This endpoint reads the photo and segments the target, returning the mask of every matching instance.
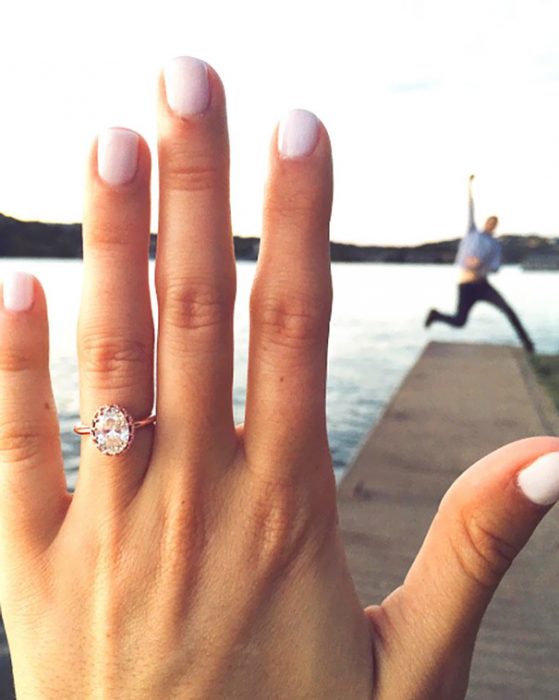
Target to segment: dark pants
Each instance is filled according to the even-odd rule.
[[[455,327],[464,327],[472,306],[479,301],[485,301],[495,306],[505,314],[512,325],[525,348],[529,351],[533,351],[533,344],[517,315],[501,295],[485,278],[484,279],[478,282],[464,283],[459,284],[459,292],[457,312],[453,315],[443,314],[436,310],[431,312],[431,322],[440,321]]]

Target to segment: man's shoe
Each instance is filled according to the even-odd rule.
[[[424,324],[425,328],[429,328],[429,327],[433,322],[435,319],[436,313],[434,309],[431,309],[428,313],[425,319]]]

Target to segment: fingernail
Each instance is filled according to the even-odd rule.
[[[518,474],[518,485],[528,499],[534,503],[545,506],[551,505],[555,503],[559,500],[559,452],[551,452],[540,457]]]
[[[278,134],[278,149],[281,156],[285,158],[295,158],[308,156],[312,154],[318,142],[319,132],[319,120],[314,114],[308,111],[299,109],[290,111],[280,123]]]
[[[164,69],[164,78],[167,101],[171,109],[180,116],[185,117],[192,116],[203,112],[208,108],[210,101],[210,87],[207,63],[192,57],[177,57],[170,61]]]
[[[15,272],[9,272],[5,275],[3,285],[3,305],[6,310],[17,312],[25,311],[31,308],[34,297],[34,286],[33,277],[27,273],[14,271]]]
[[[98,137],[98,171],[101,178],[110,185],[122,185],[132,180],[136,173],[138,161],[139,134],[124,128],[113,127],[101,132]]]

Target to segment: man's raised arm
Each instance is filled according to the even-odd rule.
[[[468,185],[468,227],[467,232],[470,233],[476,230],[474,215],[474,204],[472,186],[475,175],[471,174],[469,178]]]

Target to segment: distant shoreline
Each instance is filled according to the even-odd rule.
[[[81,223],[65,224],[23,221],[0,214],[0,257],[34,257],[63,259],[82,257]],[[353,262],[414,263],[453,264],[459,242],[459,238],[450,240],[426,243],[415,246],[367,246],[330,242],[332,262]],[[538,268],[538,263],[557,259],[559,264],[559,238],[548,238],[534,235],[506,235],[498,237],[503,246],[503,263],[508,264],[524,264]],[[257,260],[260,238],[234,236],[235,257],[239,260]],[[157,236],[151,233],[150,248],[150,258],[155,256]]]

